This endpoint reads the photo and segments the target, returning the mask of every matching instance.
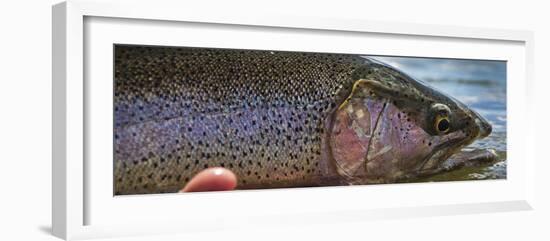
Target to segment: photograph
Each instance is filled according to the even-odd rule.
[[[502,60],[433,58],[420,56],[384,56],[366,53],[346,53],[296,52],[291,51],[113,44],[113,80],[113,195],[122,195],[285,188],[310,188],[336,186],[464,181],[480,182],[485,180],[506,179],[506,122],[507,62]]]

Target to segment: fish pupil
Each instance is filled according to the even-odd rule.
[[[449,124],[450,124],[448,120],[446,119],[441,119],[443,120],[439,121],[438,126],[438,130],[442,132],[447,131],[449,128]]]

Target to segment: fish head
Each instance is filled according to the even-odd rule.
[[[328,132],[330,153],[339,174],[354,182],[363,183],[391,182],[416,175],[424,171],[436,168],[445,160],[465,146],[480,138],[488,136],[491,132],[491,126],[487,120],[461,102],[389,66],[367,60],[365,65],[358,68],[352,74],[353,84],[348,92],[347,97],[334,111],[330,128]]]

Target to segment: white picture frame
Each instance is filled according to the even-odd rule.
[[[534,199],[534,130],[528,117],[532,110],[522,106],[532,106],[533,34],[528,31],[488,29],[464,27],[364,21],[345,19],[304,18],[280,15],[241,14],[209,15],[207,9],[189,9],[181,1],[88,1],[74,0],[54,5],[52,11],[53,35],[53,166],[52,223],[54,235],[64,239],[78,239],[133,235],[200,231],[259,225],[292,225],[302,223],[324,223],[376,219],[522,210],[532,210]],[[108,97],[100,102],[96,95],[111,96],[109,84],[91,80],[109,73],[108,65],[113,62],[106,49],[114,43],[163,45],[323,51],[431,57],[475,58],[502,60],[508,61],[508,179],[497,181],[403,184],[339,187],[287,189],[186,194],[149,195],[128,197],[112,197],[112,190],[106,190],[112,180],[97,178],[111,174],[107,160],[98,157],[109,156],[109,151],[97,144],[111,137],[100,134],[113,127],[101,124],[103,119],[111,120],[105,106],[113,106]],[[215,36],[220,30],[226,33],[225,38],[184,38],[185,33],[193,33],[197,36]],[[293,41],[267,41],[266,37],[293,36]],[[345,46],[323,45],[344,39],[349,43]],[[360,43],[365,38],[372,44],[364,48]],[[435,194],[446,191],[453,192],[442,197]],[[209,214],[208,219],[200,219],[199,214]],[[234,221],[230,222],[222,217],[231,215]],[[312,42],[313,38],[325,40]]]

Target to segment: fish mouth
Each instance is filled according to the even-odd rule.
[[[476,118],[475,122],[478,128],[478,134],[472,138],[467,138],[468,136],[463,133],[459,132],[452,133],[448,135],[453,135],[446,138],[443,142],[438,145],[434,147],[434,151],[423,160],[420,165],[418,169],[419,172],[429,170],[437,167],[451,156],[461,150],[475,141],[486,137],[491,134],[492,129],[491,125],[483,119]]]
[[[433,169],[437,167],[447,159],[454,154],[469,144],[459,140],[455,140],[457,141],[443,143],[435,147],[433,152],[429,155],[422,161],[417,170],[418,173],[424,171]]]
[[[424,171],[438,167],[443,162],[451,156],[477,140],[482,139],[490,135],[492,131],[492,127],[489,121],[473,110],[469,109],[466,109],[470,120],[473,120],[475,124],[474,129],[477,134],[470,136],[461,131],[451,133],[444,137],[443,138],[442,142],[434,147],[434,151],[424,159],[419,167],[418,171]]]
[[[435,146],[431,154],[425,157],[416,171],[421,172],[432,169],[437,167],[451,156],[466,146],[470,145],[476,138],[468,139],[470,138],[464,138],[467,136],[461,132],[455,132],[447,135],[447,137],[439,144]]]

